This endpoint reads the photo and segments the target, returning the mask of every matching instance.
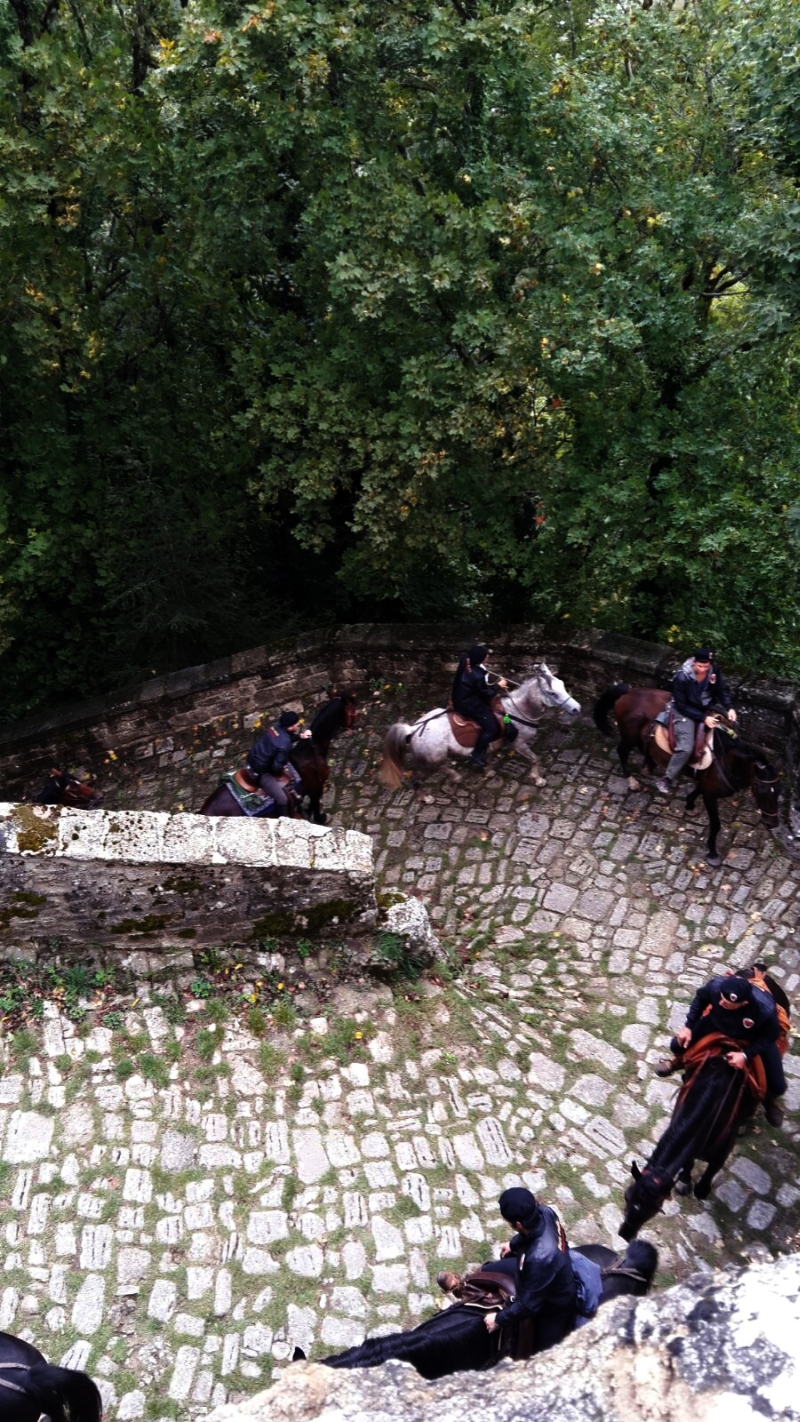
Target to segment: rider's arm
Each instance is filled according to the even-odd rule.
[[[547,1305],[547,1296],[561,1267],[562,1257],[558,1252],[548,1259],[534,1258],[526,1258],[521,1274],[518,1278],[517,1293],[515,1298],[496,1314],[497,1327],[502,1327],[511,1322],[540,1312]]]
[[[728,712],[732,707],[732,698],[722,673],[715,669],[714,696],[714,701],[720,705]]]
[[[702,1016],[706,1008],[714,1001],[721,979],[714,978],[708,983],[698,989],[688,1011],[685,1024],[688,1028],[692,1029]]]
[[[780,1027],[776,1011],[765,1009],[763,1019],[757,1022],[758,1036],[749,1040],[743,1040],[738,1044],[748,1062],[777,1040],[780,1034]]]

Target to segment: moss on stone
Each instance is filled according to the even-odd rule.
[[[115,934],[126,935],[130,934],[143,935],[154,935],[167,925],[172,916],[168,914],[160,915],[145,915],[138,919],[125,919],[114,925],[111,925],[109,931]]]
[[[13,819],[17,834],[17,842],[20,853],[38,853],[50,846],[57,839],[57,825],[37,814],[31,806],[20,804],[15,807]]]

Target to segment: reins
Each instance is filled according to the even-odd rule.
[[[11,1370],[30,1371],[30,1365],[11,1362],[4,1362],[0,1364],[0,1372],[7,1370]],[[27,1396],[25,1389],[7,1379],[0,1376],[0,1386]]]

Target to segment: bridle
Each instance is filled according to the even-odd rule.
[[[562,700],[548,703],[542,706],[542,716],[537,720],[530,720],[512,711],[505,712],[511,721],[537,729],[546,711],[551,710],[557,711],[566,707],[573,699],[567,692]],[[541,689],[540,672],[530,679],[536,681]],[[510,683],[518,690],[524,683],[514,683]]]

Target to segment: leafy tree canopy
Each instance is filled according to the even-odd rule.
[[[450,3],[195,0],[179,12],[166,0],[0,0],[0,549],[0,634],[7,715],[334,617],[575,619],[679,643],[710,639],[729,660],[786,676],[799,673],[800,477],[797,453],[800,229],[797,42],[794,0],[705,0],[681,6],[455,0]]]

